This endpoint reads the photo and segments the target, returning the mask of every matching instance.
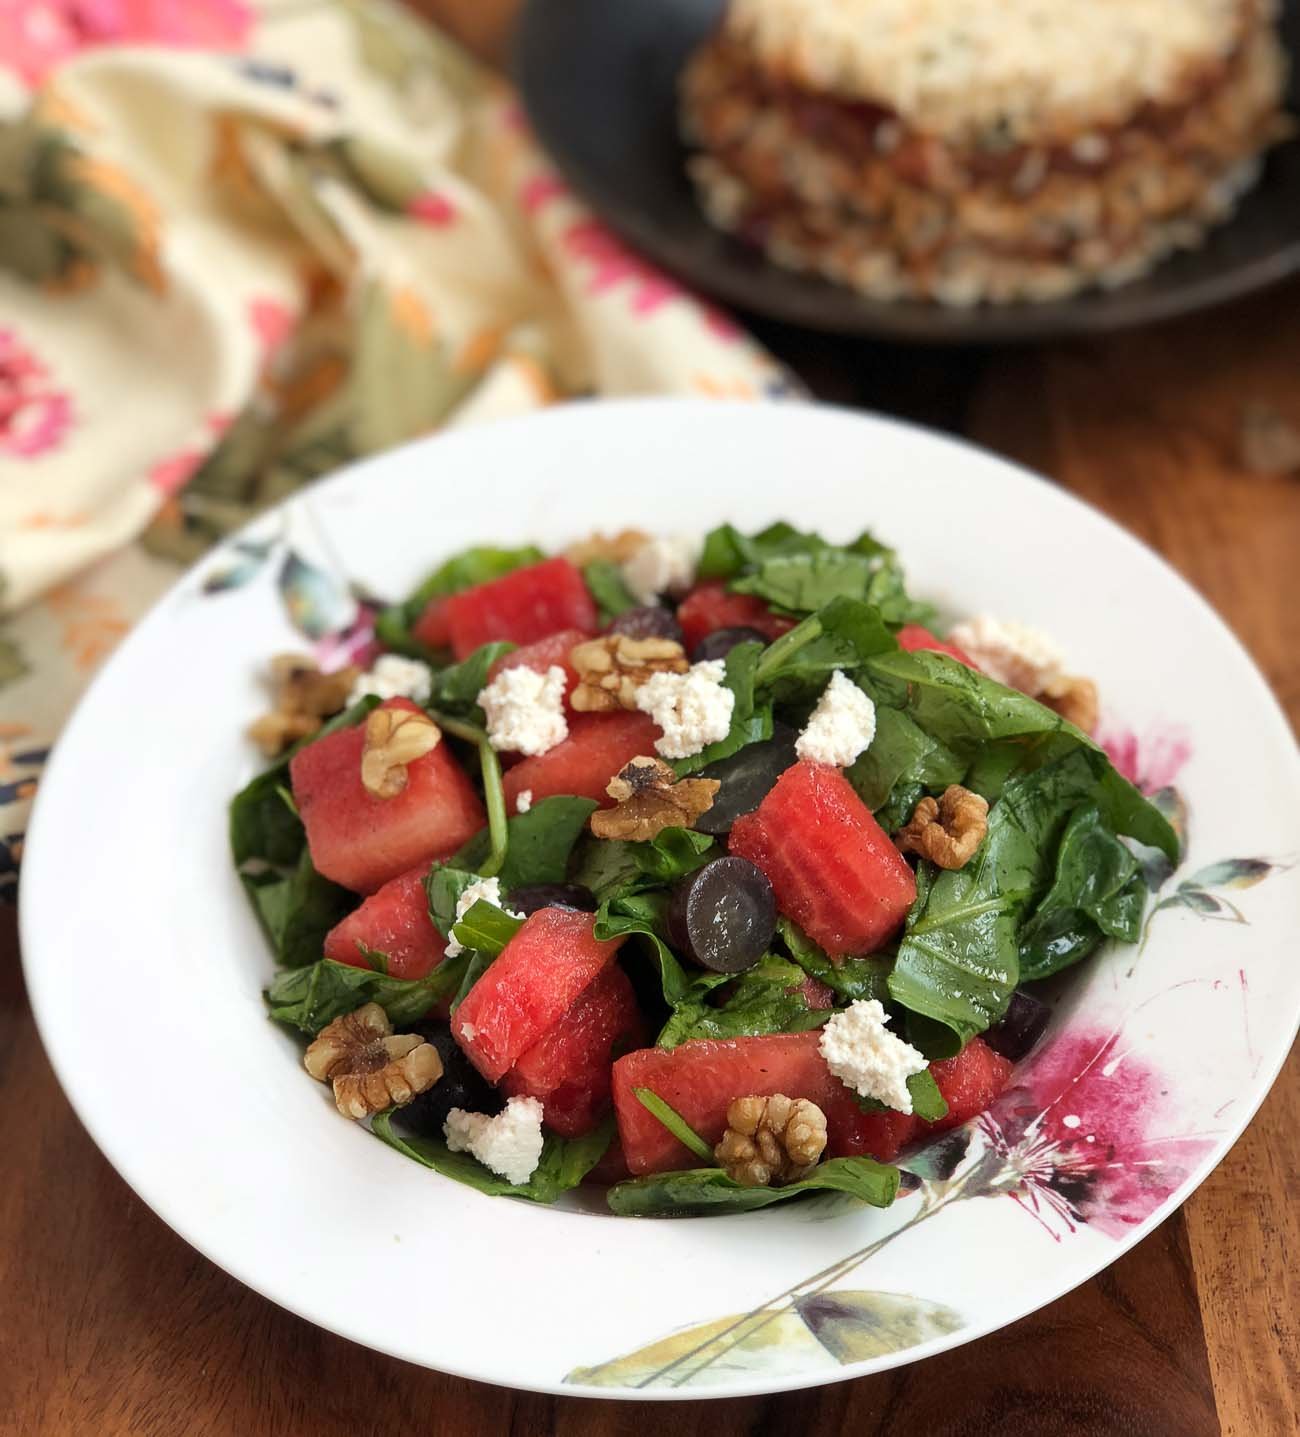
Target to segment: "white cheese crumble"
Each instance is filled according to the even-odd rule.
[[[1065,655],[1055,641],[1041,631],[1014,621],[1002,621],[990,615],[984,614],[954,626],[949,641],[960,647],[990,678],[1035,697],[1048,690],[1064,676]]]
[[[374,695],[385,701],[402,696],[422,705],[429,700],[432,690],[432,669],[423,662],[396,654],[385,654],[378,657],[369,671],[360,675],[354,684],[348,698],[349,707],[367,695]]]
[[[550,666],[544,674],[521,665],[503,669],[478,695],[478,702],[486,715],[488,739],[493,748],[534,756],[547,752],[569,736],[564,707],[567,679],[565,670],[557,665]]]
[[[531,809],[533,802],[533,795],[531,789],[524,789],[519,792],[516,798],[516,814],[523,814],[527,812]]]
[[[543,1106],[536,1097],[510,1097],[505,1109],[492,1117],[452,1107],[444,1123],[444,1132],[448,1147],[453,1152],[468,1151],[482,1163],[514,1185],[526,1183],[537,1168],[543,1145],[542,1124]]]
[[[464,890],[457,901],[453,928],[478,901],[485,901],[499,908],[511,917],[520,918],[524,916],[506,908],[501,892],[499,878],[494,877],[485,879],[479,878]],[[463,951],[463,946],[453,933],[448,935],[444,957],[451,958]]]
[[[873,1000],[855,1000],[846,1010],[835,1013],[822,1029],[819,1048],[831,1072],[861,1096],[873,1098],[905,1114],[912,1113],[912,1099],[905,1083],[908,1077],[925,1069],[928,1063],[920,1052],[887,1029],[888,1018],[881,1003]]]
[[[657,672],[635,691],[635,702],[639,710],[650,715],[664,733],[655,743],[656,751],[665,758],[685,758],[726,737],[729,732],[735,701],[735,694],[724,686],[725,664],[720,660],[695,663],[683,674]]]
[[[681,592],[690,587],[694,580],[703,545],[699,536],[674,535],[650,539],[633,553],[621,566],[622,577],[628,589],[641,605],[652,604],[662,593]]]
[[[870,746],[876,732],[876,715],[873,700],[839,670],[835,670],[796,742],[796,754],[801,759],[843,768],[851,764]]]

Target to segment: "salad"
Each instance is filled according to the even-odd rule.
[[[959,622],[941,639],[935,610],[909,593],[897,554],[868,534],[840,546],[781,522],[750,536],[727,524],[701,538],[594,535],[554,557],[533,549],[472,548],[444,562],[411,596],[380,613],[368,664],[324,673],[308,657],[280,656],[270,666],[274,706],[249,732],[272,762],[232,800],[233,861],[279,965],[265,995],[271,1018],[304,1036],[306,1072],[330,1089],[339,1112],[415,1161],[484,1192],[550,1202],[582,1182],[601,1185],[615,1214],[669,1215],[748,1210],[830,1189],[883,1208],[899,1191],[898,1157],[912,1145],[985,1110],[1044,1031],[1051,1013],[1040,984],[1110,941],[1135,942],[1147,900],[1144,849],[1178,858],[1175,830],[1093,742],[1098,695],[1045,634],[984,614]]]

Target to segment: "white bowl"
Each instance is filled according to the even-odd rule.
[[[23,869],[21,921],[26,977],[42,1035],[64,1088],[97,1143],[144,1201],[194,1246],[250,1287],[322,1326],[396,1356],[471,1378],[551,1392],[672,1398],[761,1393],[865,1375],[978,1337],[1069,1291],[1150,1231],[1210,1172],[1251,1118],[1287,1054],[1300,1010],[1294,939],[1300,928],[1300,763],[1290,731],[1260,676],[1222,622],[1159,559],[1105,519],[1037,478],[976,449],[883,419],[803,406],[648,401],[579,405],[411,445],[335,475],[257,523],[185,576],[119,649],[69,723],[42,784]],[[289,571],[302,612],[344,622],[351,603],[332,588],[341,571],[378,594],[400,595],[443,555],[472,542],[559,544],[598,527],[696,531],[727,519],[749,528],[780,516],[841,539],[868,525],[900,548],[913,587],[955,613],[986,610],[1044,627],[1066,646],[1074,669],[1099,680],[1111,743],[1152,785],[1176,784],[1187,811],[1187,860],[1161,887],[1144,947],[1107,951],[1072,974],[1048,1035],[992,1114],[911,1164],[925,1180],[883,1214],[832,1198],[743,1216],[673,1221],[617,1219],[576,1200],[556,1210],[478,1194],[415,1165],[339,1117],[261,1004],[272,961],[228,861],[227,800],[257,766],[242,731],[265,704],[258,677],[271,653],[302,646],[276,587],[289,548],[322,571]]]

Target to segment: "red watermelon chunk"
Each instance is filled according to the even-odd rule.
[[[754,812],[735,820],[729,839],[729,850],[755,863],[771,881],[780,912],[792,919],[832,957],[875,952],[900,928],[916,896],[914,873],[843,774],[829,766],[802,761],[787,769]]]
[[[447,612],[447,597],[441,597],[430,600],[412,628],[413,637],[431,648],[439,650],[449,648],[451,641]]]
[[[515,571],[443,599],[432,600],[414,627],[415,636],[427,643],[444,634],[457,660],[465,658],[484,643],[503,639],[526,646],[563,629],[579,629],[584,635],[594,633],[599,624],[596,607],[580,571],[565,557],[556,557]]]
[[[422,979],[442,961],[446,943],[430,918],[424,880],[428,870],[423,864],[387,882],[330,931],[324,942],[324,957],[358,967],[371,967],[360,947],[386,955],[388,974],[401,979]]]
[[[978,671],[978,665],[960,648],[938,638],[922,626],[913,624],[903,626],[896,634],[897,643],[904,651],[932,651],[946,654],[972,669]]]
[[[579,677],[570,660],[571,650],[589,636],[581,629],[565,629],[533,643],[519,648],[497,660],[488,671],[489,683],[504,670],[516,667],[528,667],[544,675],[551,666],[560,666],[566,673],[565,696],[570,694],[579,681]]]
[[[527,789],[534,802],[558,794],[586,797],[608,806],[612,803],[605,791],[609,782],[634,756],[654,754],[654,744],[662,732],[646,714],[626,712],[605,714],[579,714],[569,720],[569,737],[543,754],[521,760],[504,775],[504,787],[508,811],[515,812],[518,795]]]
[[[570,1009],[584,990],[600,976],[621,945],[622,939],[599,941],[594,937],[594,914],[544,907],[534,912],[467,994],[453,1017],[453,1035],[466,1054],[489,1082],[498,1082]]]
[[[953,1058],[933,1061],[930,1069],[949,1108],[948,1116],[935,1122],[923,1124],[925,1130],[937,1132],[956,1126],[985,1111],[1007,1084],[1014,1067],[1012,1062],[996,1052],[977,1037],[971,1039],[963,1050]]]
[[[445,742],[409,765],[407,786],[393,798],[379,799],[369,794],[362,785],[360,771],[365,725],[358,725],[332,733],[304,747],[290,762],[292,793],[304,823],[313,864],[320,873],[343,886],[368,895],[413,867],[450,855],[485,825],[485,815],[480,798]],[[391,699],[383,707],[419,711],[408,699]]]
[[[584,989],[568,1012],[523,1055],[501,1080],[501,1090],[508,1095],[531,1096],[543,1101],[545,1124],[562,1137],[576,1137],[591,1131],[610,1108],[614,1045],[635,1047],[647,1041],[632,985],[617,963],[609,965]]]
[[[774,613],[766,602],[754,596],[729,593],[722,581],[706,581],[695,586],[683,599],[677,609],[677,620],[683,631],[685,647],[689,653],[710,633],[722,628],[745,627],[756,629],[771,641],[795,626],[792,620]]]

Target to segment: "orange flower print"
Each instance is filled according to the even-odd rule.
[[[69,395],[53,385],[47,366],[34,352],[24,346],[12,330],[0,327],[0,455],[28,459],[50,452],[61,445],[72,423],[72,403]]]

